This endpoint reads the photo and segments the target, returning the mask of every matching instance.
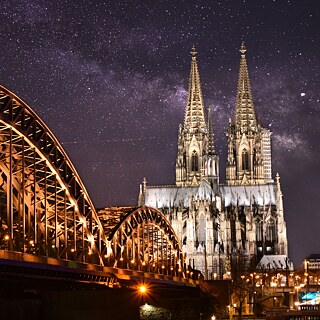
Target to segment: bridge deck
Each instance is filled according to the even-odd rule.
[[[117,286],[130,285],[137,282],[148,282],[166,285],[181,286],[197,286],[199,281],[190,279],[158,274],[148,273],[141,271],[125,269],[107,267],[91,264],[65,260],[23,253],[6,251],[0,250],[0,274],[13,275],[17,275],[25,277],[43,278],[50,279],[60,279],[74,281],[88,282],[111,286]]]

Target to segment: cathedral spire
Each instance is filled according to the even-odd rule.
[[[257,132],[257,123],[254,108],[249,77],[247,63],[245,53],[246,55],[246,48],[244,42],[242,42],[240,50],[241,55],[239,75],[237,92],[236,105],[236,117],[235,121],[236,131],[241,130],[241,133],[247,133],[250,131]]]
[[[189,82],[188,98],[187,102],[186,111],[185,115],[184,128],[194,133],[199,129],[206,129],[206,124],[204,110],[204,106],[201,87],[200,80],[196,56],[197,54],[195,46],[193,45],[191,53],[192,56],[191,67]]]

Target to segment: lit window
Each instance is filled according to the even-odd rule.
[[[257,221],[256,226],[256,241],[262,241],[263,238],[262,233],[263,232],[262,229],[262,223],[261,221]]]
[[[246,149],[243,149],[242,156],[242,170],[249,170],[249,158],[248,153]]]
[[[193,151],[191,162],[191,171],[198,171],[198,156],[196,152],[197,151]]]

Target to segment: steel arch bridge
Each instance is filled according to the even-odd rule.
[[[98,214],[80,177],[66,153],[52,132],[36,113],[21,99],[0,85],[0,249],[8,251],[87,263],[114,268],[123,268],[183,277],[186,270],[180,243],[170,224],[161,212],[153,208],[144,207],[138,208],[109,208],[101,210]]]
[[[142,207],[134,207],[106,208],[99,211],[99,217],[104,227],[105,233],[110,241],[112,249],[112,254],[108,256],[108,265],[112,265],[116,267],[177,276],[184,274],[185,268],[181,245],[171,225],[164,215],[158,210],[154,208],[144,206]]]

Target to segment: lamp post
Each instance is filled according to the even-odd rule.
[[[237,304],[235,303],[233,304],[234,310],[234,315],[236,315],[237,308]]]
[[[300,286],[300,285],[296,286],[295,285],[296,293],[296,300],[295,305],[298,310],[299,302],[299,291],[301,287]]]
[[[6,234],[4,237],[4,239],[6,244],[5,245],[5,249],[8,250],[9,250],[9,242],[10,238],[9,235]]]

